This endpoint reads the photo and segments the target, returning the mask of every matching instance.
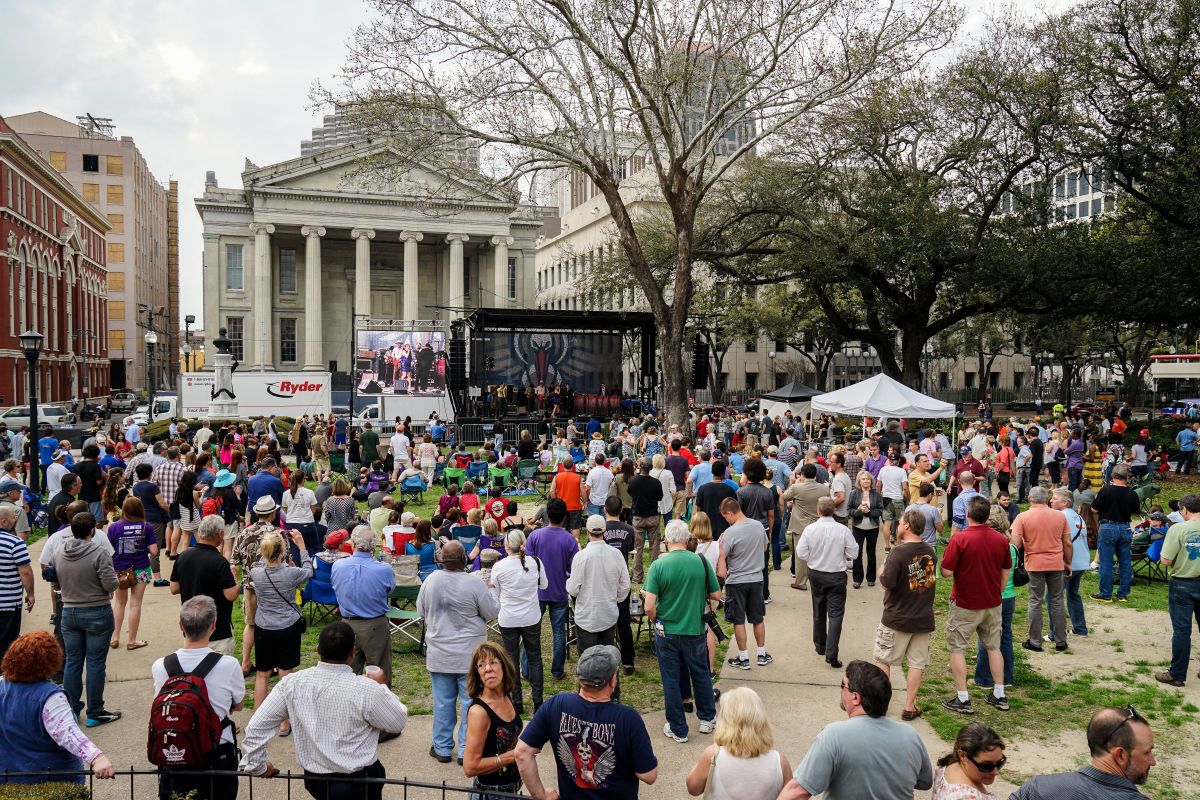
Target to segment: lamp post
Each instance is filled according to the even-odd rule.
[[[779,388],[774,386],[776,381],[775,372],[775,360],[778,354],[773,350],[767,353],[771,369],[770,378],[771,384],[773,388]]]
[[[184,320],[185,324],[185,334],[183,350],[185,357],[185,364],[188,372],[192,372],[192,365],[191,356],[192,350],[190,342],[190,326],[195,323],[196,319],[194,315],[186,315]]]
[[[43,335],[31,329],[18,336],[28,367],[30,422],[30,436],[27,443],[30,447],[30,469],[29,488],[35,496],[40,495],[40,462],[38,444],[39,435],[37,381],[36,366]]]
[[[154,383],[153,368],[154,347],[158,340],[156,332],[151,328],[143,337],[147,347],[147,373],[148,399],[148,423],[153,421],[154,415],[155,387]]]

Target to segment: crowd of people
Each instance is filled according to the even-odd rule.
[[[198,745],[201,764],[168,747],[177,735],[169,714],[151,713],[161,796],[235,797],[237,779],[206,774],[205,768],[239,769],[254,776],[275,774],[266,749],[271,737],[291,737],[313,797],[380,796],[378,742],[401,734],[408,712],[389,689],[393,685],[392,617],[397,584],[411,575],[434,706],[430,758],[458,763],[478,795],[522,788],[534,797],[636,797],[638,784],[658,780],[654,747],[639,713],[620,703],[621,679],[636,670],[633,627],[637,619],[651,627],[666,719],[662,736],[683,744],[694,733],[714,736],[684,781],[691,795],[802,798],[906,795],[933,787],[935,798],[984,797],[1002,765],[1005,744],[987,725],[967,724],[936,770],[910,723],[924,714],[916,702],[938,620],[934,608],[937,580],[951,580],[951,607],[943,620],[955,693],[941,701],[946,710],[974,713],[967,682],[967,648],[976,648],[976,685],[989,705],[1008,710],[1016,587],[1028,584],[1029,627],[1020,644],[1029,651],[1069,647],[1068,636],[1088,636],[1079,577],[1093,568],[1089,536],[1095,540],[1102,603],[1128,598],[1131,525],[1142,503],[1130,485],[1159,452],[1143,430],[1127,451],[1112,419],[999,422],[983,418],[953,432],[906,431],[896,422],[852,436],[833,421],[750,415],[700,414],[693,427],[661,426],[656,419],[572,422],[535,438],[445,449],[450,429],[414,440],[401,420],[386,446],[368,423],[359,435],[338,418],[301,419],[284,436],[273,419],[192,430],[173,422],[167,439],[150,445],[134,425],[96,434],[69,470],[61,443],[50,453],[52,531],[41,553],[42,577],[54,585],[54,634],[20,634],[21,603],[33,610],[21,466],[6,464],[0,494],[0,720],[40,709],[44,726],[0,723],[11,771],[62,771],[88,764],[95,776],[112,775],[112,766],[82,731],[121,719],[103,702],[108,651],[122,645],[136,651],[149,643],[138,637],[146,590],[165,588],[180,598],[183,647],[152,665],[156,710],[181,683],[201,678],[215,733]],[[791,589],[810,592],[813,648],[840,677],[847,719],[825,727],[795,770],[776,747],[761,697],[745,686],[722,694],[716,686],[720,614],[733,629],[726,665],[735,670],[771,669],[766,647],[772,573],[788,569]],[[1134,710],[1100,709],[1087,731],[1093,764],[1073,774],[1030,780],[1019,798],[1044,797],[1051,790],[1129,797],[1154,763],[1150,726]],[[461,479],[444,493],[427,520],[407,510],[395,491],[408,478],[420,476],[428,488],[448,466],[464,471],[474,462],[518,477],[517,464],[532,460],[548,478],[547,501],[527,518],[503,481],[480,487]],[[1185,495],[1164,539],[1162,563],[1171,570],[1173,599],[1200,578],[1200,495]],[[848,591],[882,587],[882,611],[870,660],[843,660],[841,643]],[[299,670],[307,621],[296,592],[316,580],[328,580],[340,615],[319,636],[316,666]],[[1172,600],[1172,668],[1155,677],[1176,686],[1184,684],[1191,647],[1186,602],[1200,605],[1200,591]],[[550,622],[550,676],[562,680],[568,666],[568,638],[573,634],[579,692],[547,695],[542,644],[543,618]],[[240,757],[228,715],[239,709],[253,675],[255,711],[243,734]],[[907,668],[901,720],[888,719],[892,670]],[[557,789],[541,783],[538,754],[549,745],[557,773]],[[347,476],[333,473],[330,455],[341,450]],[[245,626],[233,630],[233,609],[241,596]]]

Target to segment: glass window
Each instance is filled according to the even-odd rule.
[[[1075,197],[1077,193],[1076,189],[1077,187],[1077,174],[1073,171],[1067,176],[1066,197]]]
[[[296,258],[296,250],[281,248],[279,252],[279,292],[295,293],[297,289]]]
[[[1060,200],[1064,198],[1065,188],[1065,176],[1060,174],[1056,177],[1055,184],[1055,197]]]
[[[1088,174],[1086,169],[1079,172],[1079,195],[1091,194],[1091,189]]]
[[[227,336],[231,341],[231,352],[235,359],[239,361],[244,360],[244,321],[242,317],[228,317],[226,326],[227,330]]]
[[[297,320],[294,318],[280,318],[280,361],[286,363],[291,363],[296,361],[297,357],[296,353],[297,349],[296,341],[297,327]]]
[[[967,388],[973,388],[975,385],[976,372],[966,372],[964,376],[964,386]]]
[[[99,173],[99,156],[95,154],[82,154],[82,170],[85,172]]]
[[[1059,206],[1054,209],[1054,213],[1055,221],[1060,223],[1064,221],[1065,217],[1065,211],[1063,207]]]
[[[514,257],[509,257],[507,267],[508,272],[507,277],[507,292],[509,300],[517,300],[517,259]]]
[[[1088,217],[1089,207],[1089,202],[1085,200],[1085,201],[1078,203],[1078,218]]]
[[[1091,215],[1094,216],[1098,215],[1102,213],[1102,198],[1096,197],[1091,202]]]
[[[757,389],[758,381],[758,377],[757,373],[746,373],[745,378],[746,387],[747,391],[753,391]]]
[[[775,349],[777,353],[783,353],[787,351],[788,347],[787,343],[782,341],[777,340],[775,343]]]
[[[1066,220],[1074,220],[1076,217],[1076,205],[1072,203],[1066,207]]]
[[[750,353],[757,352],[758,346],[758,339],[750,339],[745,342],[745,352]]]
[[[1113,195],[1106,195],[1104,199],[1103,207],[1106,212],[1112,211],[1115,207],[1115,200]]]
[[[243,255],[243,245],[228,244],[226,248],[226,289],[240,291],[244,290]]]

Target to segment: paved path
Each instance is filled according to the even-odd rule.
[[[775,600],[768,608],[768,648],[775,660],[771,666],[743,671],[725,667],[718,685],[725,690],[741,685],[751,686],[762,696],[771,716],[777,746],[796,766],[823,725],[845,717],[839,707],[841,671],[833,671],[814,650],[811,643],[811,610],[809,593],[789,589],[787,571],[774,573]],[[122,720],[89,732],[118,768],[146,769],[145,740],[152,686],[148,673],[151,661],[176,648],[181,640],[177,625],[178,601],[167,589],[147,589],[140,637],[151,645],[138,651],[110,650],[105,704],[124,713]],[[390,776],[461,785],[466,783],[459,766],[439,764],[428,756],[431,733],[431,716],[414,716],[402,737],[381,746],[378,753]],[[692,716],[690,742],[681,745],[663,737],[664,714],[657,712],[644,716],[660,765],[658,783],[641,791],[641,797],[651,800],[686,797],[683,778],[712,737],[699,735]],[[850,591],[842,640],[842,661],[870,657],[874,633],[880,614],[882,587],[865,588]],[[282,770],[298,771],[291,741],[276,739],[270,745],[271,760]],[[38,578],[37,608],[24,629],[47,625],[51,606],[48,586]],[[922,719],[913,724],[935,760],[949,748]],[[287,798],[287,786],[281,781],[255,781],[254,798]],[[131,797],[128,781],[97,782],[97,798]],[[897,672],[893,678],[895,692],[890,716],[897,717],[903,704],[903,677]],[[153,778],[139,778],[132,796],[139,798],[156,796]],[[553,780],[553,765],[547,752],[541,757],[543,779]],[[1012,787],[1000,780],[995,788],[999,797],[1006,797]],[[234,714],[239,726],[244,726],[251,712]],[[638,663],[640,670],[658,669],[654,662]],[[298,782],[293,788],[298,797],[307,796]],[[410,791],[407,797],[435,796]],[[241,797],[250,797],[244,780]],[[34,559],[41,548],[40,542],[33,547]]]

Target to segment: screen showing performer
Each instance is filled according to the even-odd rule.
[[[447,366],[446,335],[444,331],[404,331],[364,330],[357,333],[356,383],[358,394],[440,396],[445,394]]]

